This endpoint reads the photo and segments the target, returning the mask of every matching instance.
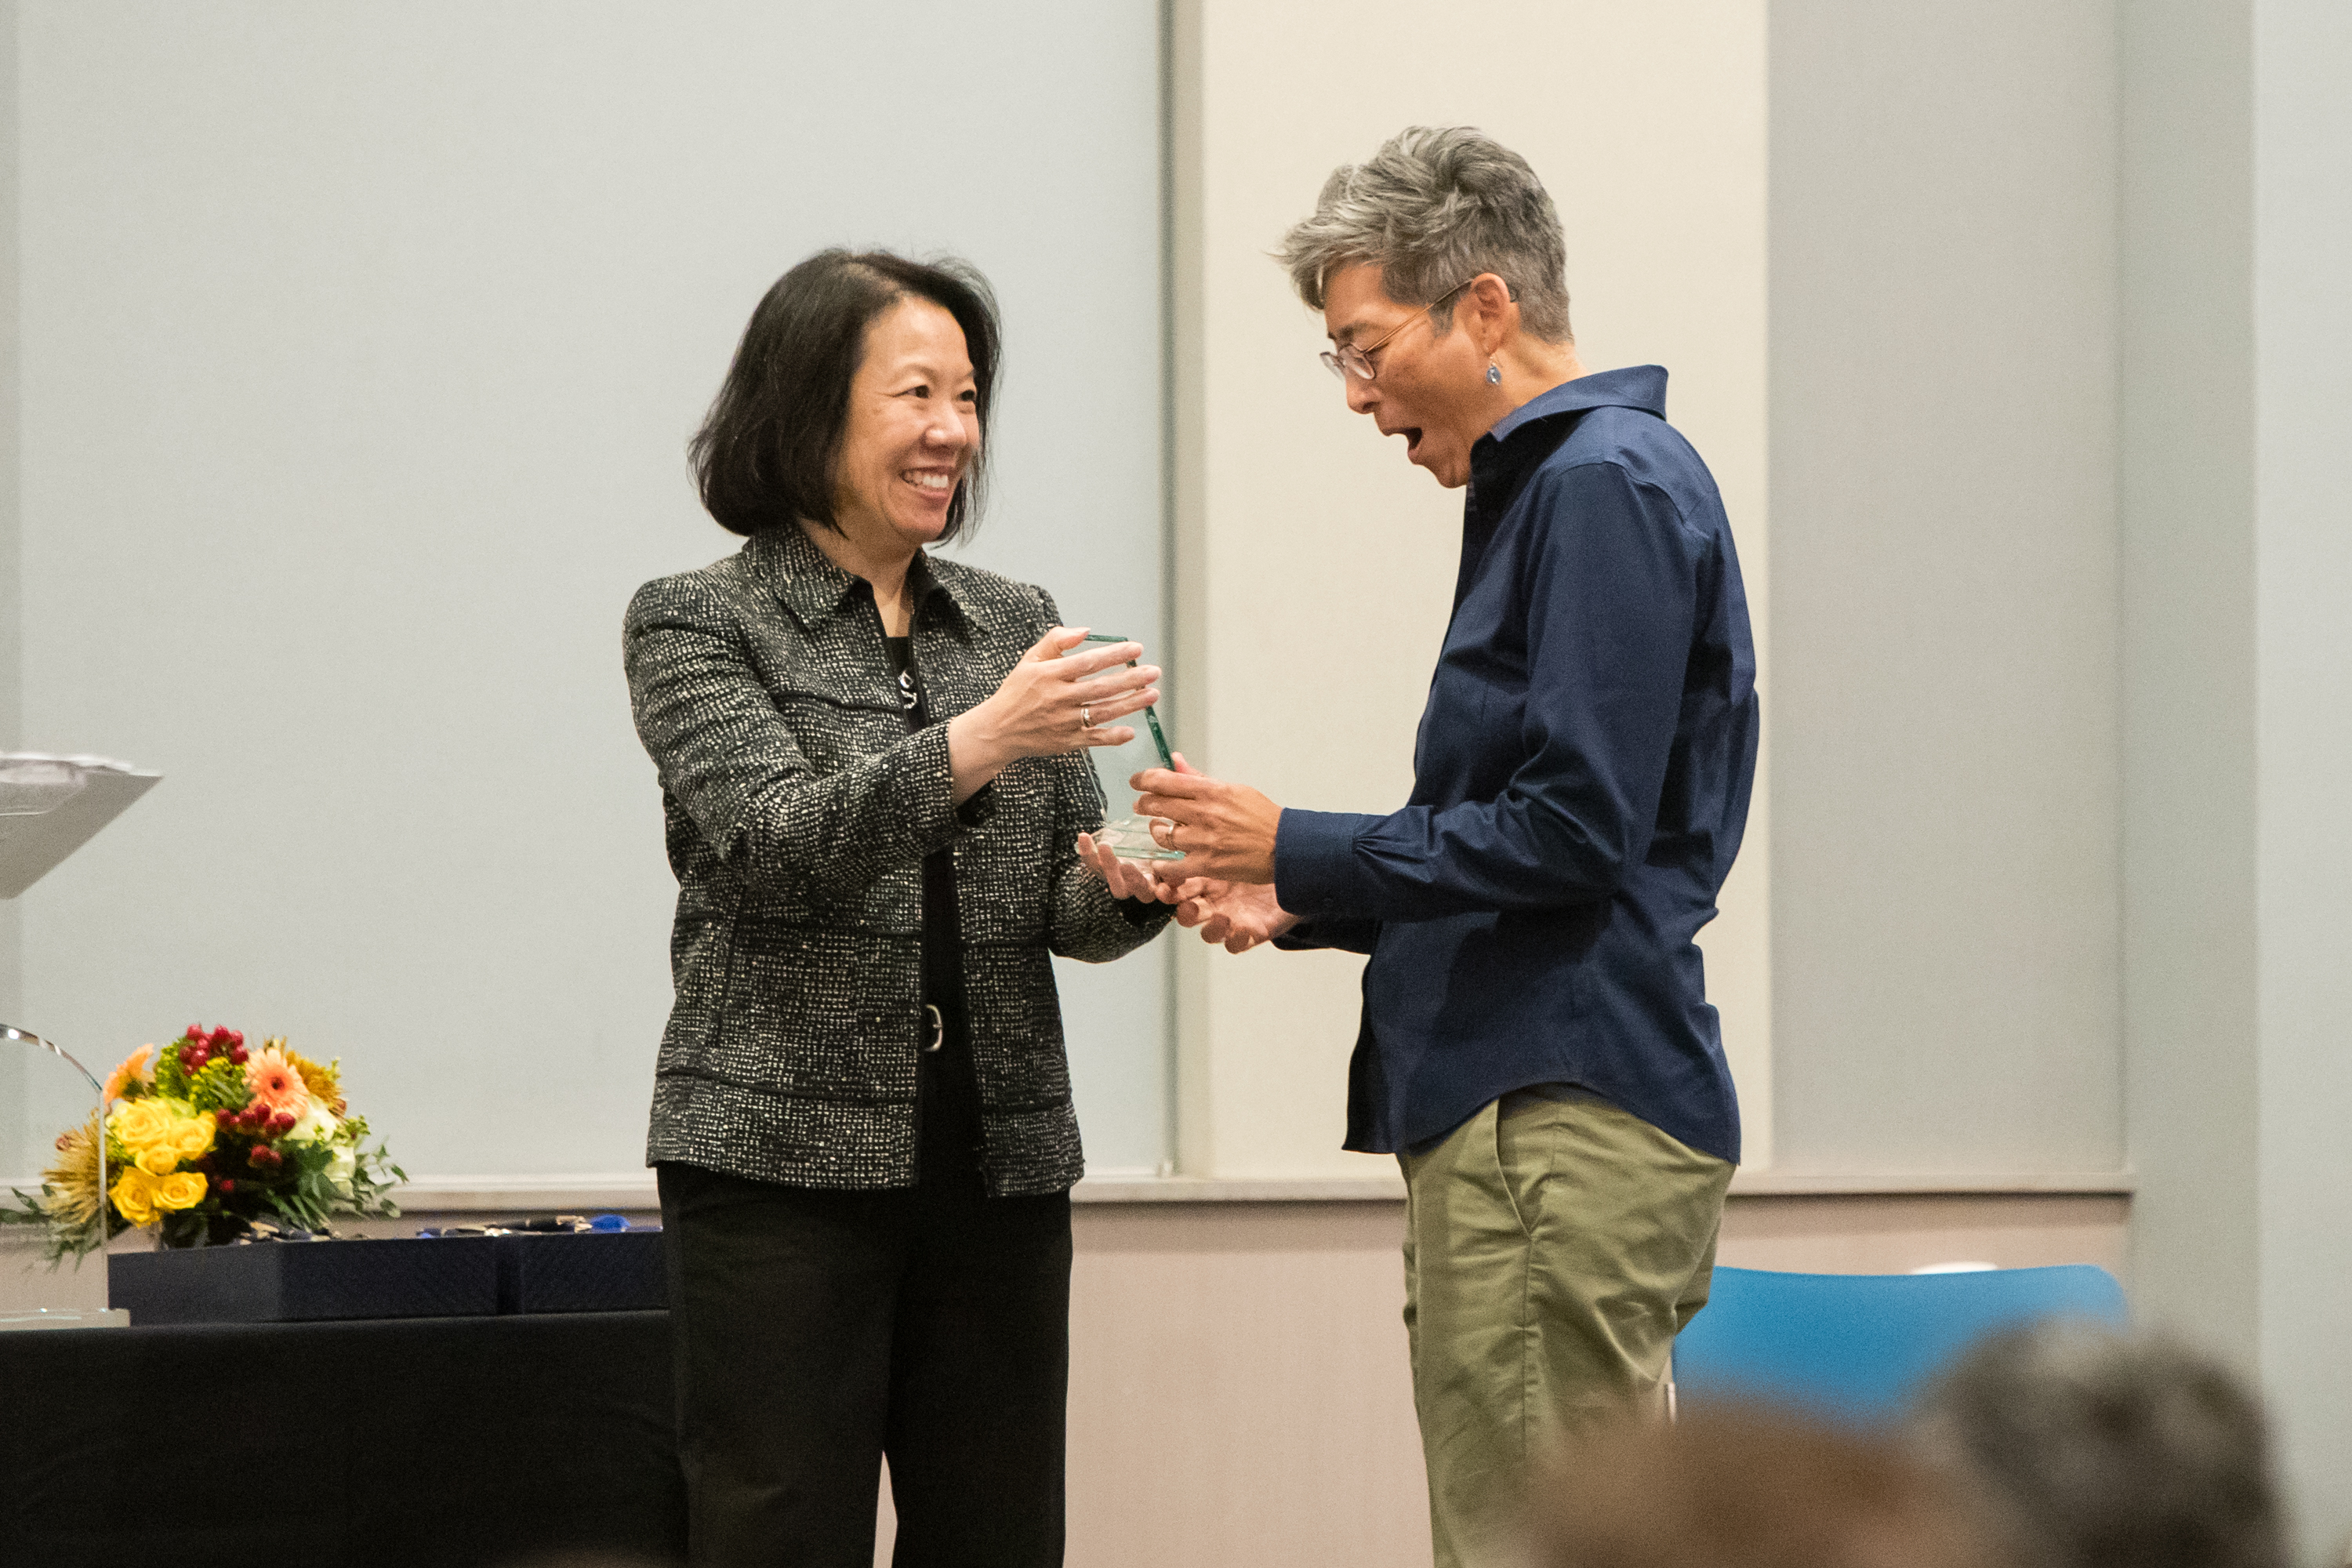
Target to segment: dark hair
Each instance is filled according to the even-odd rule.
[[[1912,1432],[1926,1458],[1971,1487],[2016,1560],[2029,1568],[2284,1568],[2293,1559],[2270,1463],[2266,1421],[2257,1398],[2221,1362],[2168,1339],[2063,1321],[2010,1332],[1979,1345],[1928,1391],[1913,1418]]]
[[[753,312],[724,381],[688,450],[702,502],[720,526],[745,536],[801,519],[839,531],[834,510],[834,470],[846,424],[851,384],[863,358],[866,328],[892,304],[912,295],[945,308],[961,328],[973,372],[982,442],[951,500],[941,542],[974,524],[982,500],[1002,335],[992,290],[975,268],[950,257],[921,263],[887,252],[831,248],[801,261],[772,284]]]

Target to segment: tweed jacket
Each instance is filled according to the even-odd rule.
[[[676,997],[657,1057],[647,1162],[675,1161],[761,1180],[833,1190],[901,1187],[916,1182],[918,1051],[929,1036],[921,992],[921,864],[931,850],[951,847],[957,879],[966,1020],[982,1103],[982,1167],[990,1191],[1004,1195],[1056,1193],[1076,1181],[1083,1167],[1050,954],[1107,962],[1145,942],[1165,924],[1166,911],[1120,901],[1076,860],[1074,838],[1103,820],[1102,794],[1084,753],[1015,761],[960,809],[952,805],[945,721],[988,698],[1017,660],[1059,617],[1045,591],[929,554],[911,565],[913,655],[932,723],[908,733],[869,585],[833,564],[796,525],[757,534],[733,557],[641,587],[625,614],[625,663],[635,723],[662,785],[668,857],[680,886],[670,952]]]

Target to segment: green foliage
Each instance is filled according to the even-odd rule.
[[[352,1181],[352,1212],[362,1217],[397,1217],[402,1211],[389,1194],[393,1188],[408,1181],[404,1170],[390,1161],[386,1147],[380,1142],[373,1152],[359,1152]]]
[[[339,1196],[331,1177],[334,1153],[332,1146],[305,1142],[289,1142],[278,1145],[278,1152],[284,1157],[283,1184],[270,1189],[269,1199],[289,1223],[308,1230],[324,1230]]]
[[[45,1185],[42,1194],[29,1194],[19,1189],[11,1189],[9,1201],[0,1200],[0,1225],[38,1225],[46,1227],[43,1242],[43,1259],[53,1270],[65,1258],[73,1257],[78,1269],[83,1257],[101,1247],[98,1225],[70,1226],[49,1213],[43,1198],[48,1190]],[[112,1232],[125,1228],[109,1204],[103,1212]]]
[[[186,1098],[198,1113],[206,1113],[219,1110],[240,1110],[250,1102],[252,1096],[246,1083],[243,1068],[224,1057],[216,1057],[188,1082]]]
[[[157,1224],[161,1243],[167,1247],[191,1247],[205,1245],[208,1237],[210,1219],[205,1206],[194,1209],[167,1212],[159,1215]]]
[[[163,1047],[159,1052],[154,1070],[152,1093],[183,1099],[188,1098],[189,1079],[180,1055],[181,1046],[185,1043],[184,1037]]]
[[[11,1189],[8,1198],[0,1202],[0,1225],[31,1225],[52,1226],[56,1223],[46,1206],[41,1194],[28,1194],[20,1189]],[[54,1234],[50,1238],[53,1247],[58,1243]]]

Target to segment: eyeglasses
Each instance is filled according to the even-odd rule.
[[[1345,380],[1349,374],[1368,383],[1375,378],[1378,370],[1368,356],[1383,348],[1414,321],[1443,306],[1476,279],[1475,276],[1458,284],[1433,302],[1418,310],[1374,342],[1360,346],[1351,343],[1318,354],[1320,361],[1334,375]]]

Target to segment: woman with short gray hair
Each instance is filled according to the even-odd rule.
[[[1254,788],[1187,773],[1150,772],[1139,810],[1168,820],[1161,841],[1181,851],[1179,920],[1236,952],[1266,941],[1367,952],[1362,1024],[1350,1071],[1348,1148],[1398,1153],[1409,1188],[1405,1305],[1439,1568],[1513,1561],[1514,1492],[1528,1466],[1624,1407],[1661,1412],[1672,1340],[1706,1299],[1721,1205],[1740,1148],[1736,1100],[1696,942],[1741,842],[1759,735],[1752,643],[1730,527],[1706,464],[1664,418],[1664,371],[1653,365],[1588,374],[1570,335],[1559,215],[1525,159],[1475,130],[1412,128],[1333,176],[1279,253],[1300,299],[1321,312],[1346,399],[1448,489],[1468,487],[1455,604],[1418,734],[1412,795],[1386,816],[1285,809]]]

